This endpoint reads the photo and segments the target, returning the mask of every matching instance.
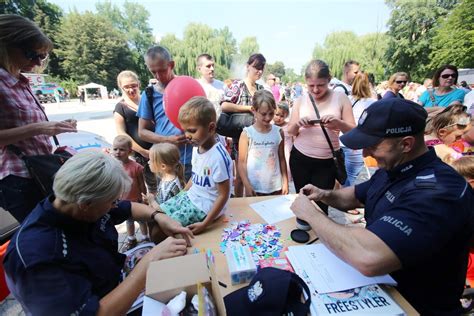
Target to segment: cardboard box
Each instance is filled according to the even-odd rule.
[[[213,297],[216,308],[219,315],[226,315],[224,302],[219,288],[217,276],[216,276],[213,263],[209,263],[209,268],[206,253],[199,253],[163,260],[157,261],[150,263],[147,273],[145,295],[166,304],[170,300],[182,291],[187,292],[187,298],[188,304],[197,291],[197,283],[201,283],[206,287]]]

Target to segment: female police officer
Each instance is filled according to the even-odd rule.
[[[40,202],[23,223],[22,227],[13,237],[5,258],[4,265],[9,287],[15,297],[22,305],[27,315],[116,315],[125,314],[144,287],[147,267],[149,262],[185,254],[187,243],[192,235],[191,231],[145,205],[118,200],[122,194],[129,189],[131,181],[118,160],[99,152],[89,151],[77,154],[63,165],[56,175],[53,187],[54,195]],[[118,234],[114,226],[131,217],[135,220],[156,221],[163,232],[168,235],[181,234],[186,240],[169,237],[146,254],[125,280],[119,284],[121,269],[124,263],[125,256],[118,252]]]

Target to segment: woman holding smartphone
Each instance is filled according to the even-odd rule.
[[[312,184],[323,189],[331,189],[335,186],[336,170],[331,149],[321,127],[321,123],[325,127],[335,151],[339,149],[339,131],[344,133],[355,127],[354,118],[349,98],[342,92],[332,90],[328,87],[331,77],[328,65],[323,60],[312,60],[305,70],[305,80],[309,91],[295,101],[288,128],[289,134],[295,136],[294,145],[290,154],[290,167],[297,193],[305,184]],[[323,203],[317,203],[326,214],[329,207]],[[310,97],[311,96],[315,102],[319,115],[317,115]]]

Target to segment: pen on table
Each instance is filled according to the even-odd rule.
[[[319,240],[319,237],[316,237],[316,238],[308,242],[307,245],[312,244],[318,240]]]

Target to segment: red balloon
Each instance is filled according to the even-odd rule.
[[[202,96],[206,97],[205,91],[199,83],[194,78],[187,76],[177,76],[169,83],[165,89],[164,94],[164,106],[165,112],[170,121],[178,128],[182,130],[181,126],[178,121],[178,116],[180,108],[190,99],[195,96]]]

